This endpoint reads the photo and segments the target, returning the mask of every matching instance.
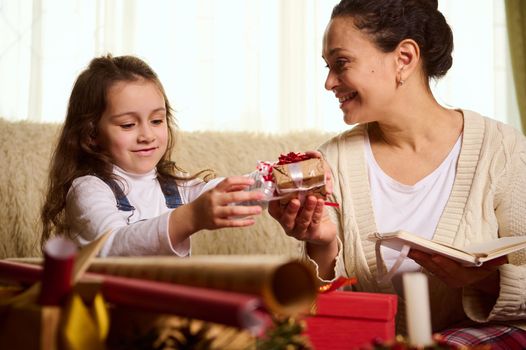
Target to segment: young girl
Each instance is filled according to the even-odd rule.
[[[248,226],[254,223],[253,216],[262,213],[259,206],[232,205],[241,202],[262,200],[263,193],[244,191],[254,181],[243,176],[212,180],[208,182],[198,179],[199,175],[212,175],[201,172],[192,176],[182,176],[181,171],[170,158],[173,148],[174,122],[171,108],[163,88],[155,72],[143,60],[130,56],[113,57],[110,55],[93,59],[87,69],[80,74],[71,93],[66,119],[51,164],[48,191],[42,212],[43,228],[42,244],[54,234],[67,235],[81,245],[86,245],[111,228],[111,234],[101,251],[100,256],[127,255],[176,255],[182,257],[190,255],[190,236],[198,230]]]

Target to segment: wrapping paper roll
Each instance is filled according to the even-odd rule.
[[[294,315],[309,310],[316,297],[318,283],[313,269],[301,261],[284,257],[267,255],[257,256],[216,255],[218,256],[195,256],[183,259],[175,259],[171,257],[146,257],[136,258],[126,257],[94,259],[88,271],[105,274],[168,282],[184,285],[207,288],[261,296],[267,308],[276,313],[286,315]]]
[[[47,242],[44,251],[44,265],[41,282],[41,288],[38,302],[42,305],[60,305],[65,297],[70,293],[73,283],[73,271],[77,249],[76,245],[73,242],[62,237],[57,237]]]

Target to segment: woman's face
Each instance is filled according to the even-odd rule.
[[[326,89],[334,92],[335,96],[340,101],[340,107],[344,114],[344,121],[348,124],[364,123],[381,120],[392,103],[396,89],[396,58],[394,53],[385,53],[379,50],[365,33],[359,30],[354,26],[352,17],[338,17],[331,20],[328,25],[324,37],[322,55],[327,64],[329,71],[325,84]]]

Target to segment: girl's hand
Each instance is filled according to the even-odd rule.
[[[194,201],[189,204],[193,209],[193,213],[195,232],[204,229],[215,229],[227,227],[242,227],[251,225],[255,223],[254,215],[258,215],[262,212],[262,208],[257,205],[250,206],[238,204],[247,201],[258,201],[264,199],[264,194],[258,191],[245,191],[249,186],[253,184],[254,180],[243,176],[227,177],[214,188],[204,193]]]
[[[431,273],[439,278],[446,284],[452,288],[462,288],[468,286],[478,289],[490,295],[498,295],[499,289],[499,280],[498,267],[508,262],[507,257],[502,257],[486,262],[481,267],[466,267],[455,261],[439,255],[433,255],[412,249],[407,256],[412,259]]]

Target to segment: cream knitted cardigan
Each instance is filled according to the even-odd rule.
[[[471,242],[488,240],[499,236],[526,235],[526,138],[515,129],[470,111],[462,110],[464,117],[464,125],[462,145],[452,192],[437,226],[433,240],[456,246],[463,246]],[[392,284],[380,285],[376,282],[377,269],[374,244],[366,238],[376,230],[364,153],[364,124],[358,126],[335,137],[319,147],[332,170],[334,186],[334,200],[341,205],[338,209],[329,209],[330,216],[337,223],[341,248],[337,258],[335,272],[337,276],[354,276],[358,278],[357,290],[370,292],[395,293]],[[434,276],[430,276],[430,299],[433,330],[439,330],[470,319],[477,322],[502,321],[526,329],[526,264],[526,251],[521,251],[510,256],[510,263],[500,267],[500,294],[497,300],[491,300],[471,288],[457,289],[449,288]],[[403,300],[399,300],[398,328],[402,333],[405,327],[404,306]]]

